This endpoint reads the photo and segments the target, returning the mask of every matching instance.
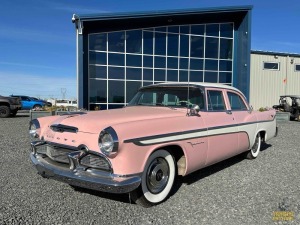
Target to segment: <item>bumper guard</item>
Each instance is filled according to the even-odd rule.
[[[46,144],[43,142],[37,141],[39,142],[31,142],[31,151],[30,157],[32,162],[40,175],[46,178],[49,178],[64,182],[72,185],[94,190],[112,193],[127,193],[132,191],[140,185],[141,181],[141,176],[139,175],[122,176],[103,171],[100,171],[96,169],[82,167],[78,162],[78,158],[82,151],[76,151],[68,155],[70,163],[70,167],[64,167],[51,163],[44,158],[43,155],[37,153],[36,147]]]

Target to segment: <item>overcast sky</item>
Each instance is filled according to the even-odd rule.
[[[66,89],[66,98],[76,98],[76,37],[75,28],[71,21],[73,14],[95,14],[107,13],[179,9],[253,5],[252,17],[251,50],[258,50],[294,53],[300,53],[300,43],[299,39],[300,25],[300,0],[294,0],[285,1],[279,0],[268,1],[256,0],[218,0],[153,0],[149,1],[135,0],[114,0],[108,1],[98,0],[1,0],[0,27],[0,95],[21,94],[44,98],[54,97],[61,98],[62,94],[62,89]]]

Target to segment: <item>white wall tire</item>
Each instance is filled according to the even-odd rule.
[[[131,197],[136,203],[145,207],[149,207],[156,204],[160,203],[166,199],[170,193],[172,189],[174,183],[176,172],[176,168],[174,160],[172,156],[168,151],[164,150],[159,150],[151,154],[145,166],[144,171],[142,175],[142,180],[141,184],[138,189],[131,193]]]
[[[258,155],[260,153],[261,143],[261,138],[260,133],[258,133],[255,138],[255,141],[253,145],[249,151],[247,155],[247,158],[250,159],[255,159]]]

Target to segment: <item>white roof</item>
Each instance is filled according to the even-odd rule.
[[[180,85],[178,86],[187,85],[185,86],[191,85],[195,85],[203,87],[208,87],[221,88],[233,90],[240,92],[241,91],[236,88],[228,85],[217,83],[200,82],[169,82],[165,83],[161,83],[153,85],[153,86],[168,85]]]

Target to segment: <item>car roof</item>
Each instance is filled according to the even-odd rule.
[[[160,86],[164,87],[179,86],[179,87],[186,86],[191,86],[196,87],[194,86],[205,88],[216,88],[232,90],[237,92],[241,94],[245,97],[243,93],[241,91],[234,87],[227,85],[218,83],[200,82],[168,82],[166,83],[160,83],[147,86],[146,86],[142,88],[153,87],[160,87]]]

